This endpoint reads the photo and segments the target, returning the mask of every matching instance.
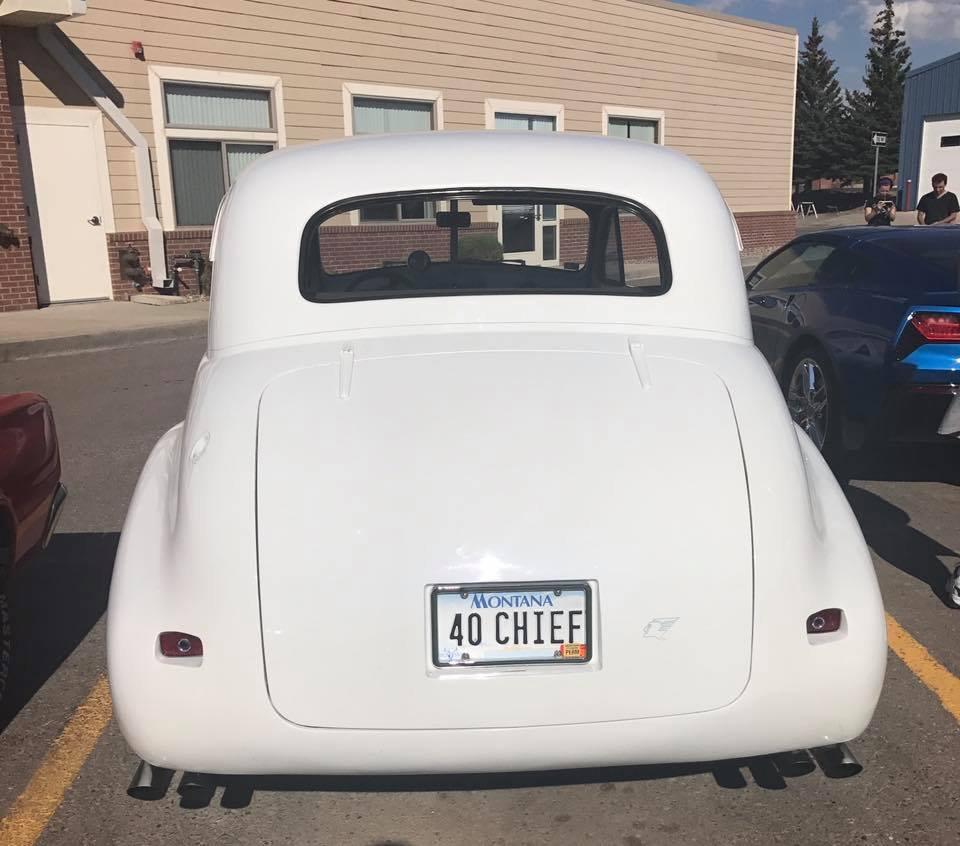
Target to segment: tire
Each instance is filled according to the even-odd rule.
[[[807,434],[820,452],[829,457],[838,455],[841,451],[841,401],[839,389],[830,364],[823,352],[815,347],[804,347],[791,355],[784,370],[783,391],[791,417]]]
[[[0,702],[2,702],[7,685],[12,661],[12,628],[10,620],[9,605],[2,586],[0,584]]]
[[[9,680],[11,670],[13,650],[13,633],[7,591],[10,579],[10,568],[12,560],[12,546],[8,540],[12,535],[6,528],[6,524],[0,521],[0,702],[2,702]]]
[[[949,606],[960,611],[960,564],[953,570],[953,574],[949,577],[946,585],[945,598]]]

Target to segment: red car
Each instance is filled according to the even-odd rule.
[[[0,589],[19,564],[35,549],[46,546],[52,534],[67,491],[60,481],[60,460],[56,430],[50,405],[41,395],[31,393],[0,396]]]
[[[53,533],[67,491],[60,481],[60,460],[57,436],[50,404],[41,396],[33,393],[0,396],[0,700],[3,695],[11,665],[12,635],[5,593],[6,583],[19,565],[35,550],[46,546]]]

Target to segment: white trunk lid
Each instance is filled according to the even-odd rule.
[[[653,356],[639,366],[650,385],[643,386],[624,338],[621,353],[576,350],[551,341],[550,350],[477,350],[365,358],[359,348],[355,365],[309,367],[274,378],[262,395],[259,426],[257,498],[262,621],[268,689],[274,706],[289,721],[308,726],[354,728],[480,728],[592,722],[694,712],[722,707],[739,697],[749,678],[752,622],[752,553],[748,497],[735,417],[724,383],[705,365]],[[431,658],[430,587],[436,585],[586,580],[592,587],[593,659],[588,665],[436,669]]]

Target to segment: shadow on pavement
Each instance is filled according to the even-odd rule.
[[[938,482],[960,486],[960,442],[950,442],[941,443],[915,444],[892,444],[885,447],[855,455],[849,458],[845,468],[835,468],[842,480]]]
[[[66,533],[54,535],[48,548],[22,564],[6,588],[12,634],[12,655],[6,687],[0,706],[0,733],[7,726],[85,637],[105,611],[110,581],[119,535],[114,533]]]
[[[234,809],[249,807],[256,791],[269,792],[397,793],[434,792],[441,799],[458,800],[456,794],[463,792],[566,786],[599,785],[601,792],[614,792],[621,783],[678,778],[711,774],[718,787],[725,789],[743,789],[749,786],[748,776],[756,786],[766,790],[784,790],[788,785],[788,780],[809,775],[818,769],[811,755],[802,752],[746,759],[674,765],[612,767],[513,773],[386,776],[230,776],[185,774],[177,789],[182,809],[206,808],[213,804],[217,790],[223,788],[220,807]],[[160,771],[152,789],[132,789],[127,793],[133,798],[150,801],[164,798],[171,786],[173,773]],[[843,778],[847,775],[828,765],[819,767],[827,778]]]
[[[906,574],[928,585],[937,597],[946,603],[944,591],[946,582],[953,568],[948,563],[941,561],[941,557],[958,557],[958,552],[941,544],[910,525],[910,517],[908,513],[877,495],[860,487],[848,486],[846,490],[847,498],[859,521],[868,546],[881,558]]]

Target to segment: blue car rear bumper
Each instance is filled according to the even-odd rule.
[[[960,344],[942,344],[924,344],[895,365],[894,380],[888,403],[887,426],[889,436],[898,439],[919,440],[938,439],[938,428],[954,396],[960,393]]]

